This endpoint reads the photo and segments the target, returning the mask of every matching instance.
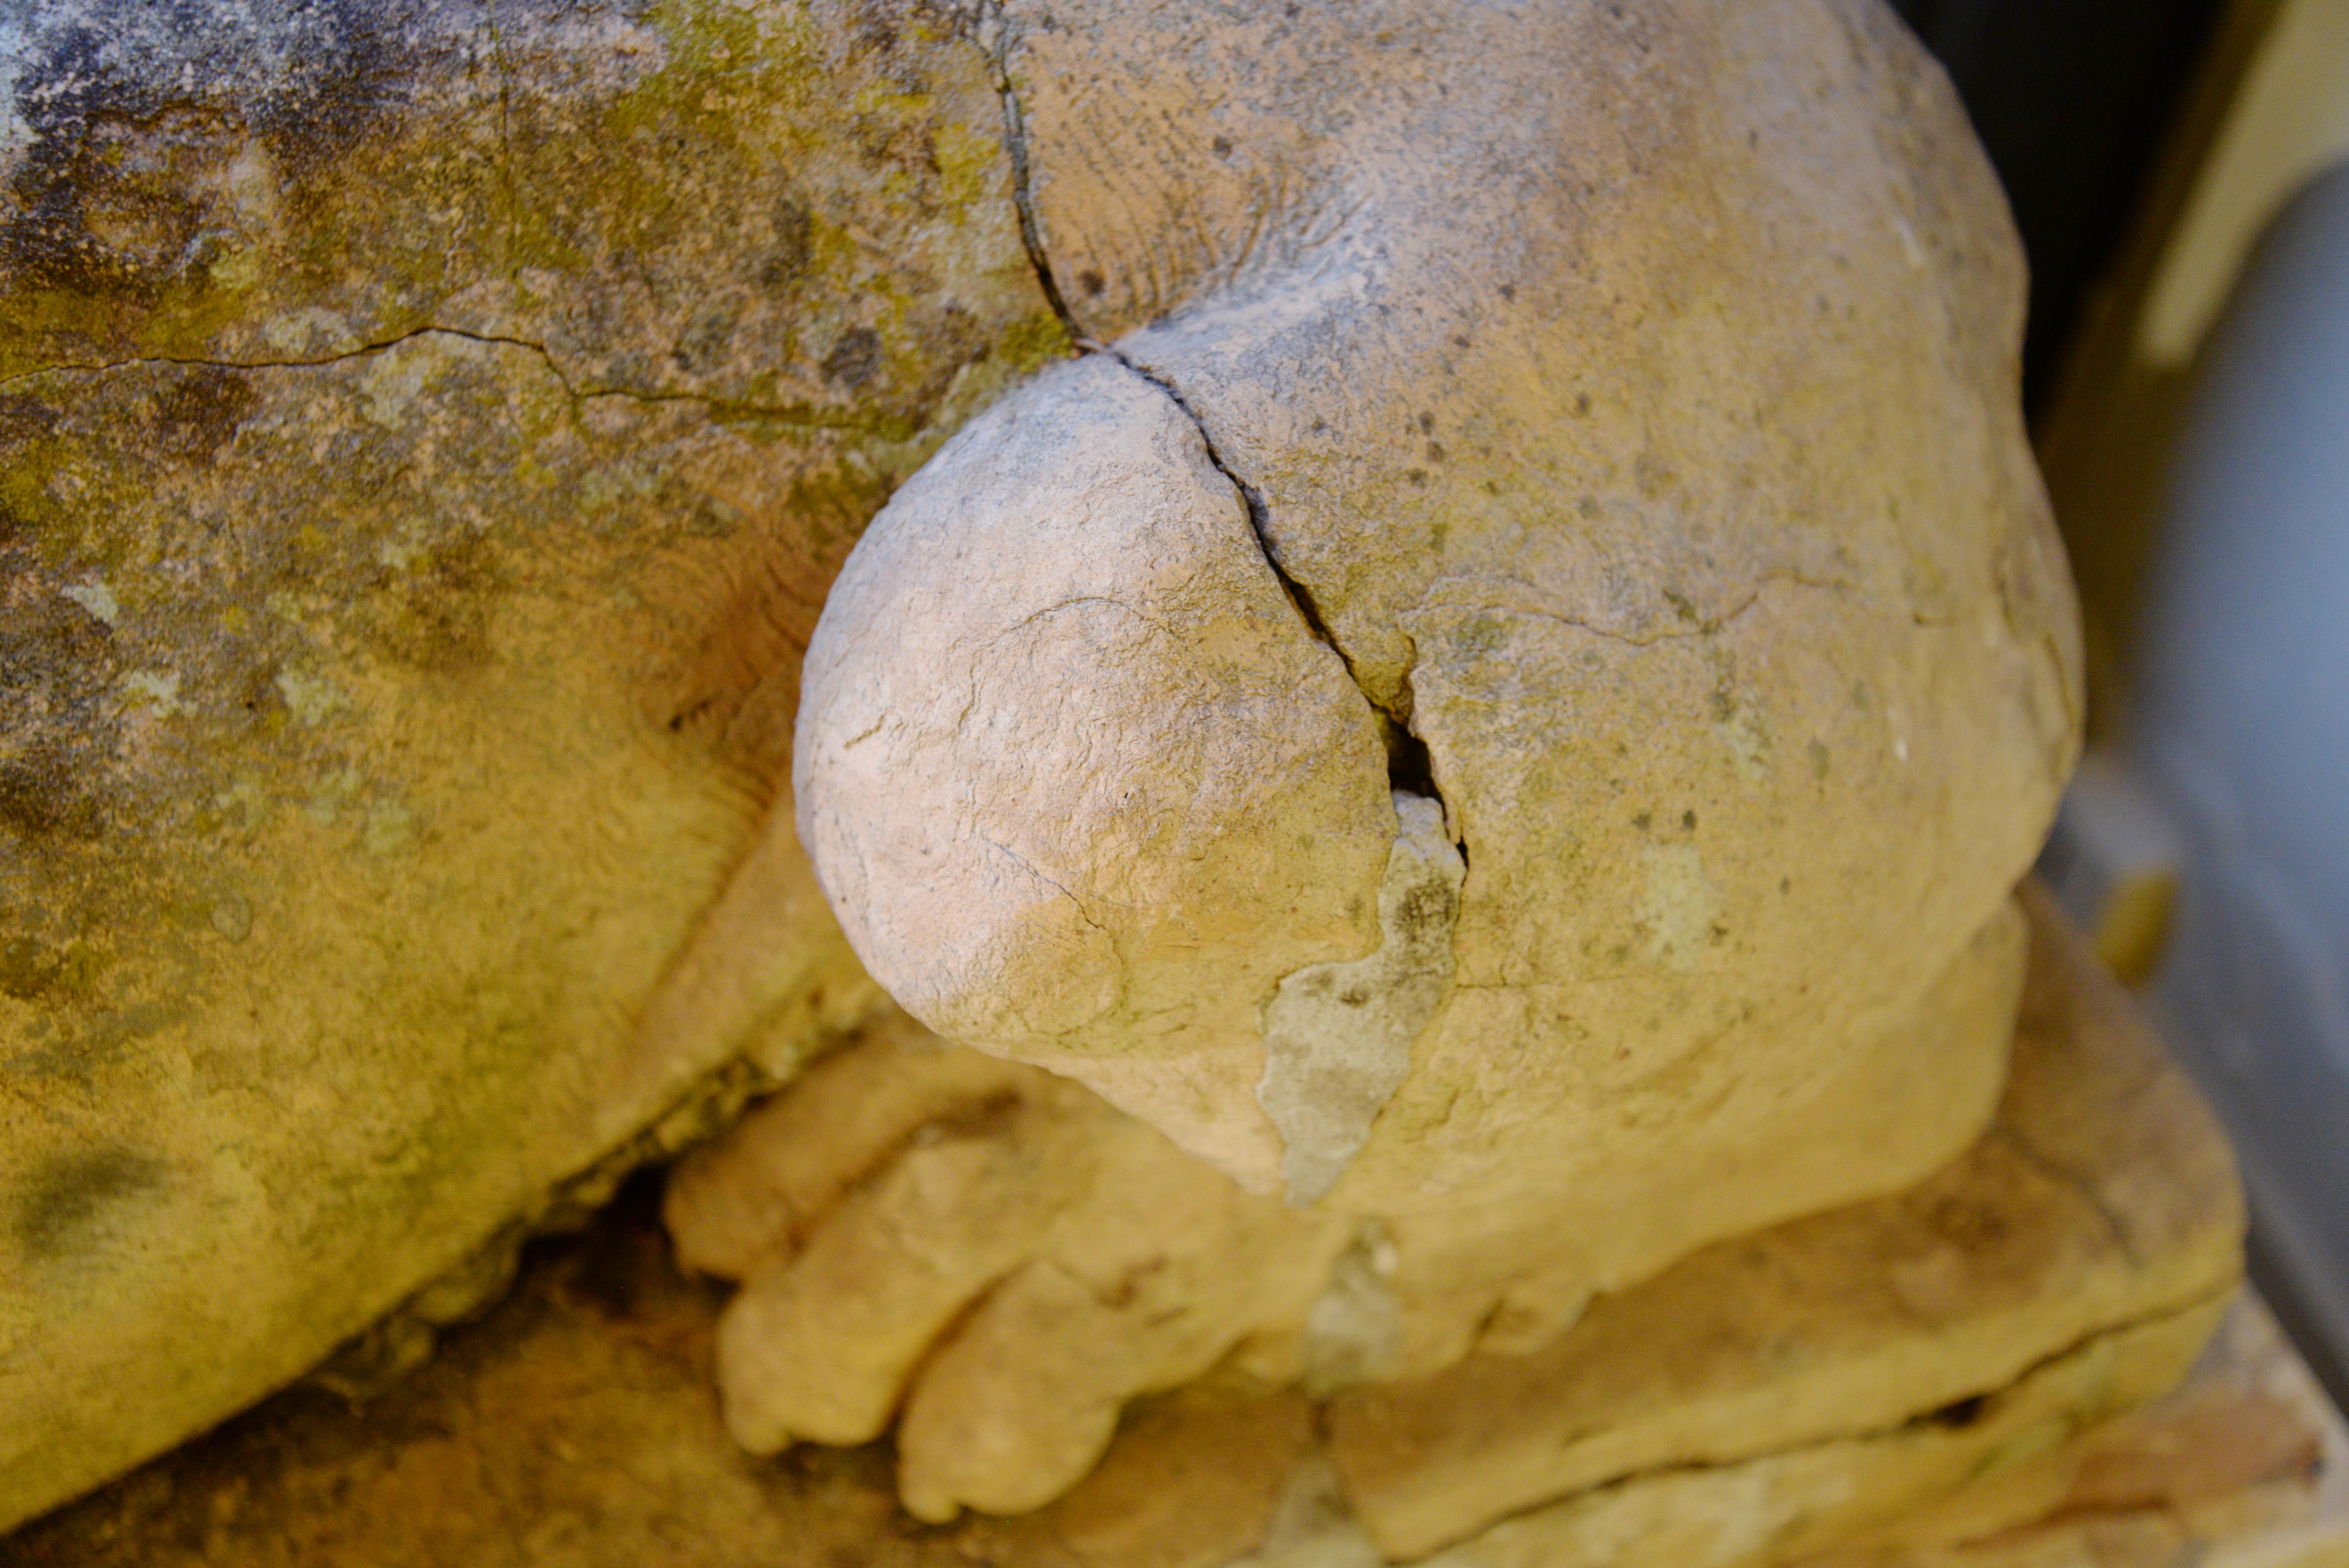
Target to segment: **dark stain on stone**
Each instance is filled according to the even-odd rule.
[[[862,0],[850,7],[853,23],[853,36],[857,47],[878,54],[888,54],[895,49],[899,41],[900,7],[882,0]]]
[[[822,362],[821,368],[824,377],[851,389],[860,389],[872,380],[880,365],[881,345],[879,335],[871,328],[856,327],[843,333]]]
[[[741,309],[740,301],[722,299],[708,303],[695,312],[671,350],[673,361],[681,369],[692,375],[714,369],[723,362],[730,348]]]
[[[931,423],[958,374],[967,366],[988,359],[995,346],[985,326],[968,310],[957,304],[948,302],[919,335],[933,350],[916,364],[927,363],[928,368],[918,382],[908,388],[894,411],[916,428]]]
[[[0,542],[0,830],[21,841],[87,840],[97,836],[102,813],[95,789],[110,769],[120,718],[118,705],[109,701],[118,665],[110,630],[33,564],[29,543]]]
[[[109,71],[101,56],[102,33],[97,26],[70,27],[23,72],[16,84],[15,109],[29,135],[29,143],[11,181],[14,212],[0,227],[0,268],[35,285],[88,294],[130,283],[121,259],[92,233],[86,220],[86,204],[118,181],[100,143],[109,120],[132,122],[151,117],[160,105],[145,101]]]
[[[1962,1248],[1982,1253],[2004,1241],[2009,1228],[2007,1220],[1992,1205],[1957,1194],[1944,1194],[1928,1202],[1923,1216],[1933,1230]]]
[[[481,534],[466,531],[440,543],[398,574],[386,574],[372,623],[379,644],[392,657],[416,670],[437,675],[460,674],[480,668],[490,660],[492,607],[507,577],[495,551]]]
[[[190,369],[155,398],[157,445],[160,450],[186,461],[207,461],[231,438],[259,400],[247,375],[223,366],[203,366]]]
[[[30,936],[19,936],[0,944],[0,993],[25,1001],[86,995],[101,965],[87,944],[76,942],[58,951]]]
[[[10,1076],[22,1079],[58,1078],[88,1085],[95,1071],[127,1059],[140,1042],[188,1021],[190,1012],[185,1003],[149,1000],[98,1014],[82,1032],[11,1057],[0,1065]],[[75,985],[85,986],[99,965],[87,949],[68,955]]]
[[[55,1155],[36,1169],[30,1181],[15,1197],[12,1233],[19,1251],[35,1260],[48,1260],[88,1250],[103,1230],[108,1214],[162,1186],[168,1169],[161,1161],[118,1144]]]
[[[255,135],[291,177],[362,145],[401,102],[434,33],[452,63],[460,44],[442,0],[321,0],[261,10],[125,0],[94,0],[63,19],[33,18],[13,106],[30,136],[9,185],[11,214],[0,225],[0,273],[17,285],[151,305],[164,286],[186,277],[203,284],[202,271],[225,253],[209,219],[208,177]],[[118,335],[135,323],[111,322]]]
[[[429,14],[445,8],[423,0],[316,0],[281,13],[300,34],[298,65],[273,78],[251,118],[289,174],[298,175],[354,150],[378,134],[384,122],[397,114],[422,61],[409,39],[419,35]],[[452,38],[444,46],[453,59],[458,45]]]
[[[28,937],[19,937],[0,945],[0,993],[19,1000],[31,1000],[39,996],[53,982],[57,966],[54,957],[41,944]]]
[[[39,397],[16,394],[0,394],[0,452],[6,452],[24,441],[51,433],[61,417],[57,409]]]
[[[101,817],[96,799],[78,785],[73,769],[65,763],[61,748],[52,743],[36,747],[0,763],[0,829],[22,840],[89,840],[98,836]]]
[[[1413,885],[1396,906],[1396,922],[1399,932],[1421,943],[1440,937],[1456,925],[1459,905],[1458,893],[1445,882],[1424,882]]]
[[[797,283],[807,273],[812,253],[813,220],[810,210],[797,199],[787,197],[777,202],[771,217],[773,242],[760,264],[757,282],[767,290],[779,291]]]

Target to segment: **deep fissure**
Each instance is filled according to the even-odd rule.
[[[1243,504],[1258,552],[1311,634],[1334,654],[1377,719],[1386,757],[1390,788],[1439,802],[1449,823],[1458,820],[1435,784],[1432,757],[1424,741],[1411,730],[1407,716],[1380,704],[1364,686],[1309,590],[1282,567],[1269,533],[1268,509],[1261,494],[1226,462],[1205,421],[1173,381],[1137,362],[1117,347],[1089,336],[1075,317],[1059,286],[1043,241],[1033,199],[1033,171],[1023,111],[1009,71],[1013,28],[998,0],[986,10],[995,36],[986,47],[1000,103],[1014,205],[1021,242],[1043,298],[1079,352],[1105,355],[1166,397],[1191,425],[1210,464],[1232,487]]]
[[[1268,534],[1267,508],[1259,492],[1230,468],[1218,450],[1204,421],[1175,386],[1109,345],[1096,345],[1093,351],[1105,354],[1164,395],[1185,418],[1197,434],[1209,464],[1228,481],[1243,502],[1259,553],[1313,636],[1334,654],[1375,717],[1385,750],[1390,788],[1436,801],[1444,810],[1448,822],[1454,820],[1452,809],[1436,786],[1432,756],[1424,741],[1411,729],[1407,717],[1386,708],[1364,687],[1343,647],[1339,644],[1308,587],[1292,577],[1280,564]]]

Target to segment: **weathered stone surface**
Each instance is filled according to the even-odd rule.
[[[1620,1288],[1708,1240],[1909,1185],[1966,1146],[1994,1102],[2016,949],[2001,903],[2034,852],[2075,746],[2074,611],[2016,404],[2021,262],[1996,190],[1947,85],[1882,6],[1853,3],[1142,7],[1008,4],[999,25],[1040,256],[1093,356],[1016,391],[940,454],[963,482],[902,490],[861,542],[811,645],[794,769],[802,839],[875,979],[947,1036],[1078,1078],[1260,1191],[1278,1189],[1294,1148],[1267,1109],[1267,1020],[1284,977],[1364,958],[1395,824],[1388,790],[1437,799],[1464,861],[1448,988],[1326,1203],[1387,1226],[1411,1331],[1397,1371],[1455,1358],[1488,1320],[1520,1346],[1553,1336],[1595,1291]],[[1237,574],[1274,618],[1239,637],[1204,618],[1159,614],[1191,578]],[[1197,515],[1231,521],[1188,544],[1123,488],[1142,467],[1181,475]],[[1102,410],[1078,443],[1040,446],[1031,426],[1081,401]],[[1355,1047],[1361,1082],[1382,1081],[1390,1029],[1371,1021]],[[1286,751],[1269,738],[1328,733],[1345,741]]]
[[[1130,1399],[1177,1388],[1227,1360],[1276,1364],[1279,1381],[1296,1377],[1297,1339],[1354,1234],[1341,1216],[1304,1212],[1247,1191],[1068,1079],[950,1045],[901,1016],[821,1065],[682,1166],[666,1207],[681,1257],[744,1284],[720,1322],[717,1357],[729,1428],[753,1452],[774,1452],[796,1441],[858,1444],[896,1427],[901,1497],[917,1517],[947,1522],[966,1505],[1000,1515],[1034,1510],[1073,1487],[1101,1459]]]
[[[2190,1549],[2228,1568],[2329,1568],[2349,1546],[2349,1442],[2288,1353],[2243,1316],[2178,1395],[2130,1418],[2099,1421],[2182,1367],[2229,1279],[2220,1230],[2232,1197],[2207,1124],[2110,995],[2064,1002],[2069,960],[2044,965],[2002,1130],[1927,1194],[1807,1220],[1690,1260],[1630,1296],[1661,1309],[1731,1271],[1766,1288],[1698,1305],[1726,1343],[1690,1361],[1636,1352],[1644,1400],[1602,1368],[1585,1414],[1638,1440],[1674,1396],[1730,1410],[1740,1385],[1753,1393],[1746,1417],[1709,1429],[1712,1459],[1635,1470],[1495,1528],[1437,1563],[1755,1562],[1857,1527],[1834,1568],[2171,1568]],[[1379,1568],[1380,1553],[1347,1513],[1302,1397],[1253,1394],[1237,1373],[1130,1411],[1104,1464],[1063,1500],[1037,1513],[925,1529],[893,1511],[889,1450],[798,1448],[781,1460],[751,1460],[729,1439],[707,1387],[721,1302],[670,1268],[643,1193],[580,1240],[541,1244],[512,1302],[451,1337],[442,1358],[358,1414],[297,1391],[9,1541],[0,1553],[30,1565],[399,1568],[762,1563],[934,1568],[980,1562],[1009,1568]],[[1875,1368],[1876,1427],[1812,1428],[1799,1391],[1838,1367]],[[2059,1327],[2013,1310],[2035,1267],[2042,1301],[2074,1293],[2075,1339],[2034,1351],[1995,1336]],[[811,1163],[785,1179],[803,1215],[835,1203]],[[671,1203],[712,1202],[713,1155],[673,1183]],[[2016,1129],[2067,1168],[2063,1177],[2015,1171]],[[830,1060],[761,1115],[781,1115],[859,1050]],[[875,1115],[843,1131],[868,1149],[903,1140]],[[1773,1435],[1751,1413],[1776,1393],[1798,1407]],[[920,1040],[891,1025],[868,1065],[887,1064]],[[1833,1286],[1787,1278],[1797,1261],[1843,1269]],[[1946,1346],[1969,1341],[1982,1379],[1953,1375]],[[1888,1291],[1915,1314],[1889,1340]],[[1525,1404],[1503,1396],[1490,1412],[1502,1433]],[[2119,1237],[2136,1251],[2137,1285],[2124,1287]],[[929,1103],[955,1122],[967,1085]],[[2094,1106],[2102,1136],[2081,1133],[2069,1119]],[[2195,1295],[2195,1259],[2217,1295]],[[1606,1303],[1570,1338],[1597,1334]],[[1684,1347],[1695,1325],[1663,1325]],[[1509,1361],[1544,1377],[1540,1357]]]
[[[2216,1326],[2226,1304],[2221,1296],[2184,1314],[2120,1329],[2035,1369],[1957,1421],[1923,1420],[1899,1429],[1821,1441],[1714,1468],[1697,1464],[1584,1494],[1499,1524],[1444,1557],[1452,1568],[1732,1568],[1784,1561],[1951,1490],[2005,1459],[2060,1441],[2083,1427],[2147,1399],[2173,1384]]]
[[[1943,1499],[1805,1563],[1803,1568],[2167,1568],[2186,1562],[2215,1568],[2333,1568],[2349,1562],[2349,1426],[2254,1296],[2239,1297],[2209,1348],[2178,1389],[2133,1414],[1998,1470]]]
[[[16,0],[0,14],[0,542],[8,604],[1,733],[0,1521],[42,1507],[242,1405],[406,1302],[334,1370],[359,1389],[495,1289],[518,1239],[705,1125],[696,1096],[781,1075],[874,1003],[798,852],[787,771],[802,650],[831,575],[873,509],[935,453],[839,594],[818,668],[805,813],[853,937],[923,1016],[1090,1085],[1254,1188],[1331,1192],[1304,1218],[1192,1171],[1161,1140],[1049,1084],[1004,1132],[909,1157],[839,1212],[891,1215],[870,1251],[835,1223],[750,1268],[732,1366],[774,1367],[869,1293],[874,1365],[737,1425],[758,1441],[871,1430],[946,1300],[1017,1254],[989,1354],[936,1363],[906,1417],[920,1507],[1035,1501],[925,1410],[1017,1409],[1020,1487],[1081,1470],[1129,1396],[1196,1373],[1244,1332],[1263,1368],[1323,1387],[1549,1340],[1586,1303],[1713,1237],[1909,1184],[1966,1144],[1995,1098],[2020,949],[2004,895],[2043,826],[2074,730],[2070,612],[2013,405],[2015,264],[1994,193],[1948,93],[1880,6],[1854,0],[1262,10],[733,3],[147,7],[113,0]],[[1263,1006],[1337,975],[1390,992],[1352,1055],[1317,1026],[1310,1078],[1348,1087],[1326,1124],[1264,1045]],[[1196,1265],[1109,1302],[1162,1219]],[[1381,891],[1437,804],[1458,865]],[[964,1241],[933,1281],[890,1233]],[[1072,329],[1117,346],[1000,393],[1061,352]]]
[[[823,1065],[682,1167],[668,1209],[683,1255],[747,1283],[720,1330],[729,1422],[754,1448],[877,1437],[901,1405],[899,1488],[917,1515],[949,1519],[957,1501],[999,1513],[1037,1505],[1077,1480],[1106,1445],[1117,1405],[1206,1372],[1333,1395],[1322,1423],[1345,1494],[1387,1556],[1416,1558],[1557,1497],[1578,1500],[1550,1525],[1512,1524],[1510,1540],[1641,1541],[1665,1563],[1740,1489],[1784,1506],[1757,1540],[1809,1513],[1839,1534],[1958,1483],[1999,1432],[2120,1409],[2158,1393],[2192,1355],[2238,1274],[2241,1206],[2224,1140],[2077,939],[2034,893],[2035,955],[2010,1082],[1995,1122],[1962,1160],[1907,1192],[1794,1222],[1702,1250],[1644,1284],[1599,1299],[1568,1333],[1535,1347],[1495,1346],[1429,1377],[1369,1383],[1423,1312],[1453,1316],[1488,1299],[1474,1276],[1437,1301],[1396,1299],[1392,1240],[1326,1210],[1251,1196],[1063,1080],[891,1026]],[[2077,1351],[2084,1357],[1999,1405],[2004,1427],[1922,1418],[2014,1387]],[[1735,1468],[1749,1458],[1806,1455],[1767,1484]],[[1645,1480],[1694,1467],[1702,1480]]]
[[[1014,1520],[973,1520],[954,1532],[924,1527],[895,1509],[886,1446],[844,1450],[802,1448],[780,1460],[749,1457],[725,1432],[709,1387],[719,1300],[670,1264],[647,1187],[637,1187],[583,1236],[536,1243],[515,1295],[481,1322],[451,1336],[435,1361],[359,1410],[305,1387],[291,1391],[90,1497],[0,1541],[0,1561],[32,1568],[711,1568],[738,1563],[827,1568],[853,1560],[884,1568],[967,1568],[975,1558],[1022,1568],[1217,1568],[1257,1547],[1286,1477],[1311,1444],[1310,1409],[1301,1398],[1240,1402],[1180,1395],[1129,1418],[1118,1449],[1093,1480],[1054,1507]]]
[[[1243,1171],[1278,1154],[1278,1138],[1251,1093],[1263,1061],[1237,1065],[1225,1041],[1256,1037],[1257,1006],[1281,976],[1323,956],[1353,957],[1377,944],[1376,885],[1397,830],[1376,726],[1336,655],[1315,641],[1263,560],[1241,500],[1214,467],[1195,428],[1164,394],[1102,355],[1048,371],[924,469],[869,547],[855,552],[826,603],[830,642],[806,674],[813,757],[799,770],[822,782],[801,827],[830,850],[828,892],[854,944],[903,1005],[949,1037],[982,1045],[1020,1040],[1071,1077],[1089,1078],[1084,1056],[1044,1046],[1118,1019],[1132,1070],[1216,1120],[1185,1128],[1186,1146]],[[1215,1097],[1195,1080],[1245,1065],[1254,1076]],[[947,736],[968,741],[951,759],[930,753]]]
[[[901,1019],[837,1053],[680,1166],[667,1210],[681,1257],[745,1284],[724,1321],[718,1367],[731,1429],[759,1452],[798,1440],[857,1443],[880,1435],[897,1413],[902,1494],[917,1515],[948,1519],[962,1503],[998,1512],[1035,1507],[1082,1476],[1107,1444],[1120,1405],[1224,1366],[1257,1381],[1321,1393],[1445,1359],[1424,1346],[1523,1349],[1535,1331],[1494,1305],[1554,1258],[1488,1231],[1441,1237],[1406,1260],[1385,1222],[1251,1193],[1067,1079],[951,1045]],[[2022,955],[2019,914],[1935,997],[1914,1047],[1930,1053],[1946,1029],[2013,1016],[2009,964]],[[1537,1423],[1579,1408],[1570,1379],[1519,1380],[1517,1358],[1480,1362],[1508,1391],[1477,1390],[1470,1427],[1480,1434],[1509,1410]],[[1784,1181],[1802,1180],[1808,1122],[1790,1118],[1772,1171]],[[1440,1490],[1454,1486],[1446,1454],[1413,1450],[1402,1468]],[[1938,1135],[1913,1121],[1880,1123],[1885,1138]],[[1827,1291],[1848,1271],[1840,1258],[1816,1270]],[[1460,1462],[1481,1476],[1493,1461],[1480,1448]],[[1641,1310],[1628,1308],[1620,1336],[1637,1340]]]
[[[951,15],[921,8],[817,4],[178,5],[17,0],[0,14],[0,1522],[52,1503],[251,1402],[487,1244],[492,1263],[561,1184],[626,1142],[745,1048],[779,1073],[873,1001],[791,838],[783,789],[800,653],[831,575],[870,512],[957,422],[1062,346],[1020,246],[988,59]]]
[[[1713,1245],[1640,1287],[1600,1300],[1568,1335],[1529,1356],[1478,1356],[1430,1379],[1347,1391],[1333,1405],[1330,1453],[1366,1525],[1392,1556],[1419,1556],[1549,1497],[1571,1500],[1512,1522],[1472,1552],[1489,1563],[1739,1563],[1825,1542],[1955,1486],[1986,1456],[2141,1402],[2173,1383],[2201,1346],[2239,1276],[2243,1211],[2229,1149],[2208,1110],[2075,930],[2032,888],[2033,961],[2009,1087],[1991,1129],[1959,1163],[1912,1191]]]
[[[1440,803],[1399,789],[1392,796],[1399,825],[1376,895],[1381,944],[1359,960],[1316,965],[1287,973],[1260,1011],[1267,1067],[1255,1094],[1282,1140],[1282,1188],[1294,1203],[1325,1197],[1367,1142],[1377,1117],[1411,1074],[1413,1045],[1444,1000],[1457,967],[1453,943],[1465,868],[1459,851],[1445,835]]]

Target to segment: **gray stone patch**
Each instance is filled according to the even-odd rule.
[[[1442,803],[1398,789],[1392,796],[1401,824],[1378,893],[1381,946],[1361,959],[1309,965],[1283,977],[1262,1018],[1268,1064],[1256,1097],[1284,1139],[1283,1178],[1290,1202],[1309,1203],[1330,1191],[1367,1140],[1372,1122],[1411,1071],[1411,1047],[1447,993],[1455,969],[1452,943],[1465,863],[1445,833]]]

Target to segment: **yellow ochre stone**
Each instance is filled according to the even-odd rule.
[[[0,0],[0,1529],[105,1480],[305,1373],[365,1396],[502,1287],[525,1233],[575,1224],[637,1161],[677,1153],[897,1001],[956,1046],[892,1016],[679,1168],[668,1217],[689,1264],[741,1281],[710,1345],[729,1430],[752,1449],[896,1435],[898,1498],[922,1519],[1061,1509],[1057,1550],[1481,1552],[1497,1568],[1621,1549],[1739,1562],[1840,1532],[2162,1381],[2231,1279],[2238,1214],[2216,1135],[2044,930],[2011,1082],[2026,920],[2013,898],[2077,748],[2078,633],[2017,402],[2022,263],[2000,196],[1949,87],[1880,0],[1120,5],[1106,0],[672,0],[645,8],[313,7]],[[1193,1416],[1300,1453],[1301,1389],[1328,1397],[1329,1443],[1278,1485],[1203,1474]],[[1240,1528],[1134,1526],[1112,1493],[1184,1475],[1257,1520]]]
[[[1458,1425],[1438,1471],[1454,1495],[1446,1568],[1624,1563],[1750,1568],[1791,1560],[1834,1568],[2168,1568],[2191,1551],[2225,1568],[2332,1568],[2349,1558],[2349,1431],[2248,1302],[2177,1393],[2124,1415],[2178,1375],[2231,1290],[2239,1204],[2215,1130],[2121,997],[2044,911],[2015,1073],[1994,1133],[1919,1192],[1795,1222],[1702,1253],[1593,1313],[1547,1354],[1490,1360],[1540,1379],[1621,1350],[1629,1359],[1571,1410],[1585,1425],[1546,1480],[1525,1463],[1543,1408],[1475,1376],[1402,1391],[1432,1436],[1451,1395],[1486,1390],[1494,1460],[1518,1481],[1502,1501],[1474,1474],[1475,1430]],[[888,1568],[1379,1568],[1382,1554],[1346,1503],[1397,1518],[1390,1478],[1363,1462],[1361,1409],[1338,1407],[1333,1473],[1305,1398],[1255,1390],[1228,1374],[1130,1410],[1102,1463],[1062,1499],[1035,1512],[926,1529],[898,1513],[888,1446],[751,1459],[730,1439],[706,1387],[720,1302],[676,1271],[647,1209],[635,1203],[534,1255],[514,1297],[364,1410],[292,1394],[19,1534],[12,1560],[88,1568],[442,1568],[451,1563],[639,1568],[646,1563],[869,1562]],[[926,1075],[929,1098],[834,1090],[769,1102],[802,1134],[758,1143],[803,1150],[768,1172],[806,1233],[840,1202],[842,1170],[869,1166],[943,1107],[984,1101],[1027,1070],[947,1047],[895,1016],[814,1070],[891,1085],[910,1055],[964,1064]],[[1693,1317],[1651,1350],[1624,1332],[1626,1316],[1676,1306]],[[716,1202],[714,1154],[672,1179],[671,1205]],[[1653,1418],[1681,1398],[1739,1418],[1698,1434]],[[1845,1424],[1819,1420],[1819,1390],[1877,1378]],[[839,1142],[813,1154],[812,1117],[846,1109]],[[1663,1355],[1708,1326],[1722,1336],[1692,1360]],[[2064,1173],[2018,1165],[2016,1132]]]

